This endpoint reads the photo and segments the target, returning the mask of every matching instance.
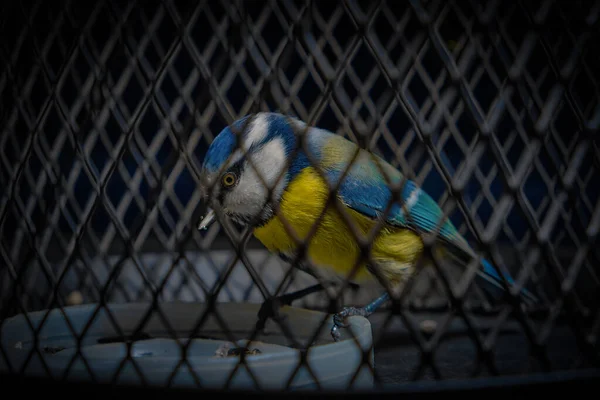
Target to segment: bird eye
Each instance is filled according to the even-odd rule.
[[[225,174],[224,174],[222,178],[222,182],[225,187],[230,187],[234,185],[236,181],[236,177],[234,173],[229,172]]]

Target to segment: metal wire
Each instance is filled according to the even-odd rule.
[[[600,249],[596,246],[600,224],[600,151],[597,138],[600,122],[599,58],[592,45],[600,39],[600,1],[553,1],[517,2],[481,1],[377,2],[254,1],[192,2],[163,0],[159,2],[12,2],[1,6],[0,53],[0,160],[0,329],[7,318],[23,313],[36,342],[52,310],[79,304],[95,304],[94,319],[105,314],[117,337],[141,338],[158,317],[169,337],[181,336],[159,304],[175,301],[206,303],[202,313],[191,316],[187,337],[201,336],[208,320],[215,319],[228,341],[237,338],[217,307],[222,302],[260,303],[315,283],[315,279],[294,268],[311,264],[302,251],[286,262],[264,251],[249,229],[240,230],[222,218],[206,232],[196,230],[206,188],[199,171],[209,145],[223,128],[245,115],[268,110],[296,116],[309,125],[330,130],[381,156],[429,193],[479,254],[513,275],[518,287],[526,287],[543,300],[536,309],[523,309],[512,302],[494,307],[470,284],[477,267],[474,261],[463,274],[449,273],[442,259],[409,282],[400,296],[373,316],[373,348],[359,351],[375,381],[437,379],[449,377],[597,367],[600,324]],[[305,296],[293,305],[330,312],[344,305],[368,303],[381,293],[381,286],[349,290],[349,280],[343,286]],[[306,372],[320,388],[319,375],[310,364],[306,349],[320,340],[332,315],[325,315],[312,335],[303,343],[284,319],[272,318],[292,346],[305,350],[287,383]],[[77,346],[66,372],[82,361],[93,379],[94,371],[82,351],[86,333],[94,329],[92,318],[81,326],[64,316]],[[107,304],[149,304],[128,334],[123,330]],[[506,358],[511,347],[501,333],[511,327],[523,333],[517,348],[530,353],[526,365],[514,368]],[[192,343],[182,344],[182,357],[166,381],[174,385],[180,368],[185,368],[198,386],[204,386],[187,355]],[[148,380],[133,353],[133,340],[126,340],[127,352],[112,378],[131,366],[143,382]],[[342,206],[331,202],[362,246],[375,236],[363,237]],[[42,350],[35,345],[24,359],[41,363],[50,375]],[[463,369],[449,367],[444,348],[450,358],[471,354]],[[242,369],[259,385],[243,353],[233,375]],[[393,358],[413,351],[415,364],[407,368]],[[303,244],[286,222],[285,229],[303,247],[318,228],[316,224]],[[45,311],[37,327],[26,313]],[[0,341],[0,356],[11,369],[8,351]],[[371,349],[381,360],[374,369],[368,360]],[[346,170],[338,183],[332,183],[330,197],[334,200]],[[459,344],[451,338],[459,329],[464,340]],[[393,189],[397,203],[402,185]],[[435,254],[425,238],[426,253]],[[255,329],[248,340],[260,337]]]

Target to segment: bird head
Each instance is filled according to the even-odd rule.
[[[203,162],[201,173],[206,184],[203,188],[208,211],[200,222],[198,229],[206,229],[215,219],[214,209],[218,209],[227,217],[239,224],[244,225],[265,223],[273,214],[273,203],[279,200],[289,180],[289,167],[288,158],[296,145],[296,132],[305,125],[301,120],[275,113],[260,112],[243,117],[223,129],[210,145]]]

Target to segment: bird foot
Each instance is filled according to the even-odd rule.
[[[331,330],[331,334],[333,338],[336,342],[340,340],[340,328],[346,328],[350,325],[344,320],[348,317],[355,316],[360,316],[367,317],[371,314],[366,307],[359,307],[361,308],[353,307],[345,307],[339,312],[334,314],[333,319],[334,325]]]

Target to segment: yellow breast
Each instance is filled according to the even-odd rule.
[[[277,214],[265,225],[254,230],[254,235],[272,252],[290,252],[297,248],[297,242],[305,241],[326,206],[328,195],[328,189],[326,184],[318,173],[311,166],[302,170],[288,186],[282,197]],[[353,233],[334,205],[329,205],[323,216],[317,229],[308,240],[307,255],[316,266],[330,269],[341,278],[347,278],[360,257],[360,251]],[[383,273],[391,280],[403,279],[406,274],[406,267],[412,265],[424,247],[419,236],[409,230],[386,226],[373,241],[371,255],[384,269]],[[346,207],[347,215],[351,218],[358,232],[365,237],[375,225],[374,220]],[[365,262],[361,262],[359,267],[352,279],[356,281],[371,277],[365,266]]]

